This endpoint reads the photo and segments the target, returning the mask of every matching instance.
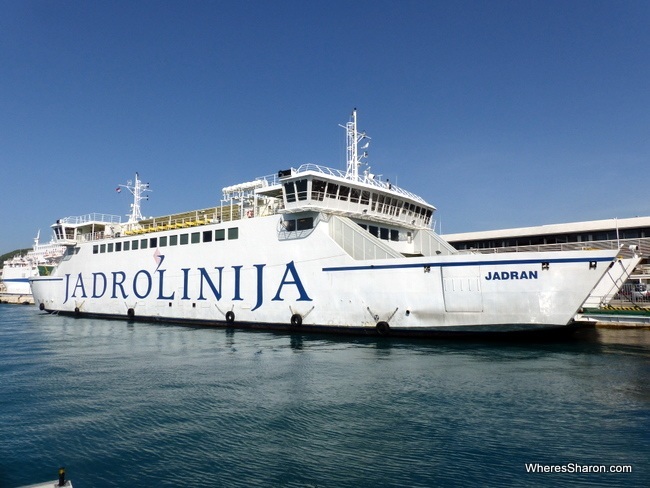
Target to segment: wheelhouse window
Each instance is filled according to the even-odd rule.
[[[331,182],[327,184],[327,188],[326,195],[329,198],[336,198],[338,191],[338,185]]]
[[[294,183],[292,182],[288,182],[284,184],[284,188],[286,200],[289,203],[294,202],[296,201],[296,197]]]
[[[295,182],[297,193],[297,197],[299,201],[302,201],[307,200],[308,194],[307,190],[308,186],[308,180],[306,179],[300,179],[302,180],[298,180]]]
[[[323,201],[325,195],[326,187],[326,182],[321,180],[315,179],[312,182],[312,200],[319,201]]]
[[[382,195],[378,195],[377,200],[377,212],[381,213],[382,211],[383,213],[384,201],[384,196]]]
[[[376,207],[378,196],[376,193],[372,193],[371,207],[371,211],[373,211],[373,213],[376,209]]]

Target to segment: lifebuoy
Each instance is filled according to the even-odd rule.
[[[235,319],[235,315],[234,312],[230,311],[227,311],[225,315],[226,322],[230,324],[234,323]]]
[[[381,321],[376,324],[376,328],[379,334],[381,335],[385,335],[389,333],[390,329],[390,327],[388,323],[384,321]]]
[[[253,216],[253,210],[248,210],[246,213],[246,214],[248,218],[252,218]]]
[[[293,314],[291,317],[291,326],[294,327],[298,327],[302,325],[302,316],[299,314]]]

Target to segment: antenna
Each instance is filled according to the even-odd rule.
[[[133,202],[131,205],[131,213],[128,215],[129,217],[128,223],[133,223],[143,219],[140,208],[140,200],[148,200],[148,196],[142,196],[142,192],[150,192],[149,183],[142,183],[139,178],[139,175],[136,171],[134,184],[130,179],[125,186],[121,184],[117,187],[123,187],[133,194],[134,198]]]
[[[361,159],[367,157],[368,155],[366,151],[363,152],[361,157],[359,157],[359,145],[364,139],[368,139],[368,142],[360,149],[367,149],[371,138],[364,132],[359,133],[357,130],[357,118],[356,107],[352,112],[350,121],[345,126],[341,125],[346,131],[347,153],[347,161],[346,178],[354,180],[359,180],[358,171],[359,167],[362,163]]]

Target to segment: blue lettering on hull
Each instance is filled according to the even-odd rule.
[[[158,268],[153,273],[141,268],[131,278],[123,271],[114,271],[109,274],[99,272],[91,273],[91,277],[87,277],[80,273],[76,275],[65,274],[65,303],[71,298],[88,298],[87,289],[92,291],[90,299],[100,299],[106,296],[113,299],[127,299],[131,294],[140,299],[148,299],[153,292],[156,300],[173,300],[177,293],[171,290],[165,274],[167,270]],[[190,276],[191,268],[181,268],[182,300],[206,300],[212,297],[219,302],[223,296],[223,267],[214,267],[213,270],[198,267],[198,296],[190,297]],[[285,270],[272,301],[283,301],[292,292],[286,288],[293,288],[296,301],[312,301],[304,286],[293,261],[285,264]],[[255,300],[254,311],[264,304],[264,288],[265,282],[264,269],[267,264],[254,264],[256,297],[247,297]],[[231,300],[236,301],[245,300],[242,296],[242,265],[231,266],[233,273],[232,289],[233,293]]]
[[[500,272],[490,272],[485,276],[485,280],[491,281],[504,280],[525,280],[538,279],[538,271],[502,271]]]

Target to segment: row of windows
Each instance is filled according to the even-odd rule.
[[[285,219],[282,221],[282,225],[285,231],[297,231],[308,230],[313,228],[313,217],[305,217],[307,218],[289,219]]]
[[[357,224],[364,229],[374,236],[384,240],[399,241],[399,231],[395,229],[390,229],[371,225]]]
[[[117,252],[142,249],[182,245],[193,244],[204,242],[231,240],[238,239],[238,227],[234,228],[200,231],[175,235],[143,238],[125,241],[112,242],[93,245],[93,254],[111,252]]]
[[[428,222],[432,215],[432,210],[392,197],[347,186],[315,179],[311,183],[311,199],[315,201],[323,201],[325,197],[365,205],[370,204],[371,210],[393,216],[406,215],[410,218],[419,216]],[[287,203],[307,200],[309,195],[308,186],[309,180],[301,179],[294,182],[286,182],[284,186]]]
[[[552,235],[524,237],[514,237],[503,239],[491,239],[472,241],[460,241],[451,243],[458,249],[477,249],[534,245],[556,244],[599,241],[606,240],[629,239],[642,238],[650,235],[650,229],[621,229],[617,232],[614,228],[613,230],[588,233],[571,233]]]

